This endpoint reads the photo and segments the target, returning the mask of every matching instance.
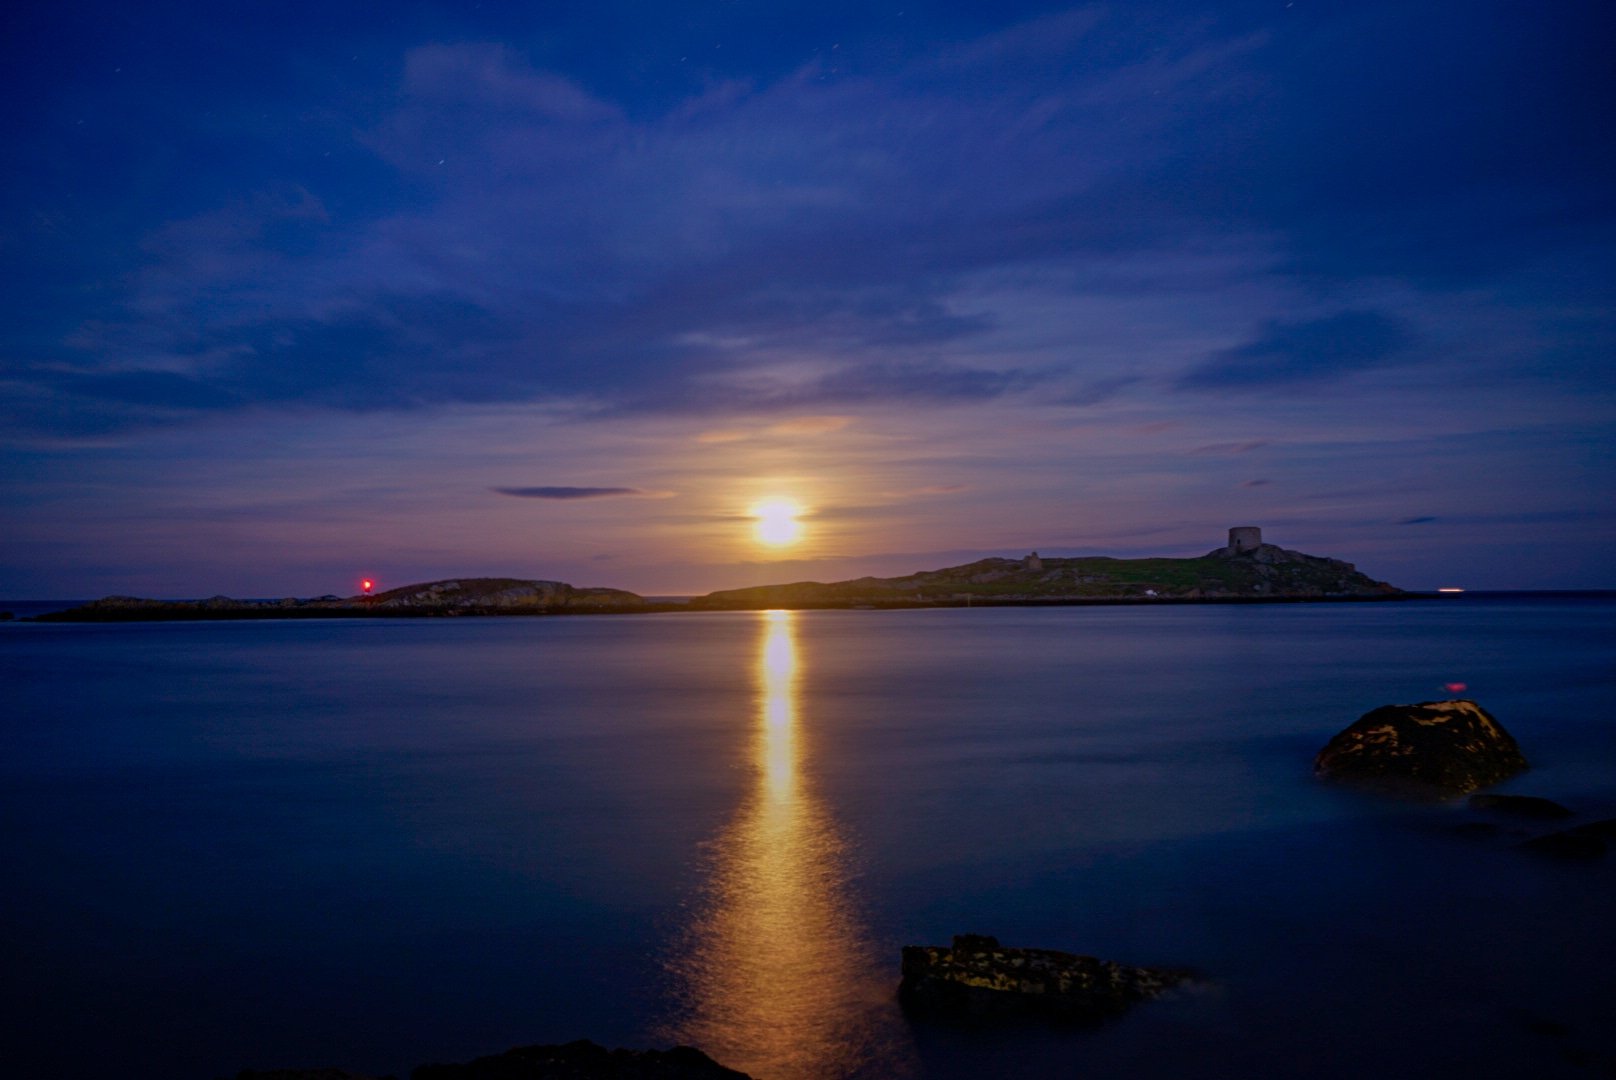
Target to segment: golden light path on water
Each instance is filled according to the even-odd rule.
[[[850,900],[845,845],[802,768],[809,741],[799,706],[800,662],[792,611],[760,613],[756,708],[751,735],[752,784],[740,809],[713,845],[711,876],[673,971],[682,985],[684,1013],[668,1034],[678,1041],[695,1045],[726,1065],[765,1080],[842,1077],[870,1069],[874,1060],[896,1066],[894,1047],[877,1047],[879,1018],[891,1010],[892,986],[887,985]]]

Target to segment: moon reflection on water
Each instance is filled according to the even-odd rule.
[[[805,734],[799,701],[802,673],[792,611],[760,612],[760,643],[756,667],[757,699],[751,742],[752,786],[732,819],[711,845],[708,881],[671,968],[681,988],[681,1015],[665,1034],[701,1048],[720,1063],[769,1080],[848,1077],[878,1061],[886,1073],[903,1057],[880,1033],[882,1015],[892,1010],[891,994],[851,899],[845,842],[802,768],[811,739]]]

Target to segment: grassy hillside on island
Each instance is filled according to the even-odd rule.
[[[816,606],[945,604],[976,601],[994,603],[1172,599],[1188,600],[1316,598],[1383,598],[1401,595],[1403,591],[1358,572],[1352,564],[1260,543],[1246,551],[1226,546],[1196,558],[1041,558],[1034,553],[1022,559],[988,558],[963,565],[892,578],[868,577],[833,583],[806,582],[719,591],[692,601],[693,608],[746,608],[764,606]]]

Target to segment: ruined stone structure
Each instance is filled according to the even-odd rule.
[[[1043,570],[1043,563],[1036,551],[1025,556],[1021,561],[1022,569],[1030,571],[1039,571]]]
[[[1230,527],[1228,537],[1228,549],[1231,554],[1239,554],[1254,551],[1262,545],[1261,527],[1245,526],[1243,527]]]

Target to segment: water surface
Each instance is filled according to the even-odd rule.
[[[1472,818],[1461,804],[1411,807],[1316,785],[1308,763],[1328,736],[1374,705],[1438,697],[1459,680],[1517,736],[1535,768],[1500,789],[1551,796],[1591,816],[1616,815],[1616,645],[1608,600],[1465,601],[1368,605],[678,614],[595,618],[0,626],[0,673],[9,703],[0,732],[0,851],[10,879],[0,902],[9,1053],[39,1077],[214,1077],[250,1067],[329,1064],[404,1076],[412,1065],[585,1036],[612,1046],[694,1041],[722,1061],[762,1077],[1065,1075],[1095,1069],[1153,1076],[1585,1075],[1611,1061],[1611,865],[1541,864],[1499,842],[1464,842],[1449,827]],[[1202,989],[1093,1032],[956,1032],[906,1022],[893,1001],[899,947],[969,932],[1129,961],[1195,967],[1209,976]]]

